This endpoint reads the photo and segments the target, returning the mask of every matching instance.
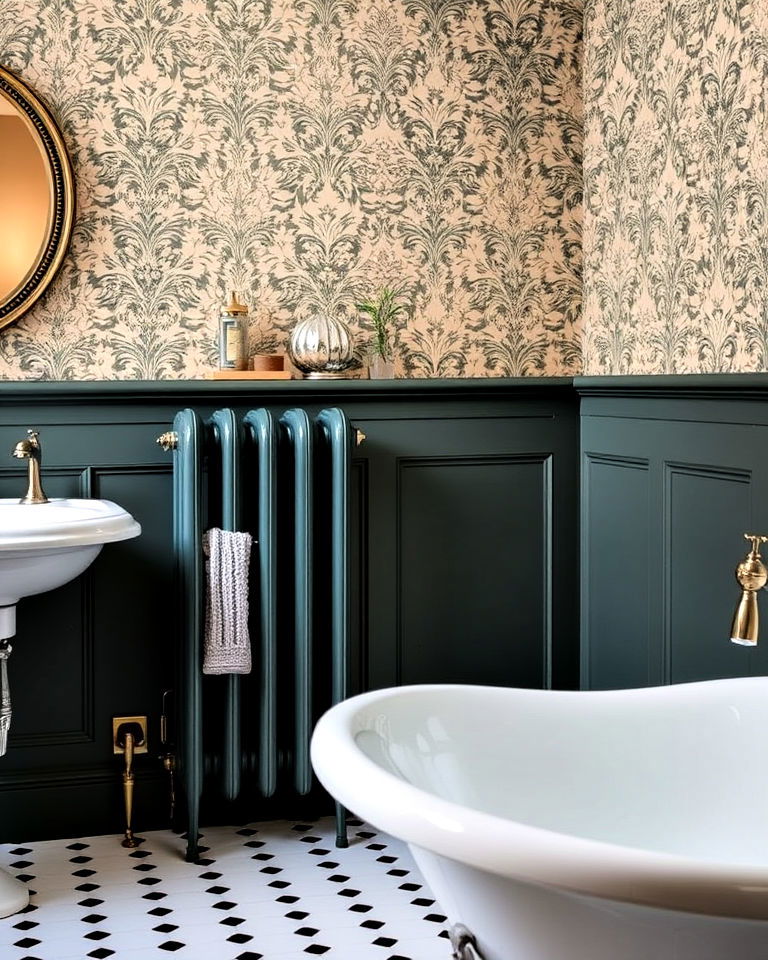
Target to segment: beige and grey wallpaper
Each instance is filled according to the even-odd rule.
[[[214,363],[216,310],[228,286],[240,290],[253,309],[251,346],[263,350],[280,347],[296,319],[321,309],[344,314],[365,339],[353,307],[356,299],[385,283],[404,282],[413,312],[399,335],[398,373],[416,377],[576,373],[580,367],[581,221],[581,0],[1,0],[0,62],[27,79],[50,103],[70,143],[80,192],[73,248],[50,295],[20,322],[0,333],[0,378],[162,378],[197,376]]]
[[[593,374],[734,372],[768,370],[768,4],[765,0],[588,0],[585,11],[584,282],[583,352],[585,372]]]

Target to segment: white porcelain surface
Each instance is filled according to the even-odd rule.
[[[750,678],[637,690],[583,693],[454,686],[412,686],[373,692],[341,703],[320,720],[313,739],[312,758],[319,778],[335,797],[376,826],[407,841],[451,922],[462,922],[475,932],[486,960],[693,960],[766,960],[768,937],[768,678]]]
[[[104,544],[138,536],[141,531],[140,525],[123,509],[110,501],[83,499],[55,499],[45,504],[19,504],[18,500],[0,499],[0,606],[14,604],[22,597],[48,591],[62,585],[80,574],[92,563]]]

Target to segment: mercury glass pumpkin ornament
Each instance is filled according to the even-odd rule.
[[[292,333],[289,345],[289,354],[295,366],[309,379],[338,379],[344,377],[344,373],[354,362],[354,355],[352,335],[346,324],[341,320],[325,313],[319,313],[298,323]]]

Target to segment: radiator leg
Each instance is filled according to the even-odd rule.
[[[347,848],[349,845],[346,820],[346,810],[340,803],[336,802],[335,807],[336,831],[336,848]]]
[[[199,864],[200,860],[200,856],[198,843],[199,835],[199,797],[194,797],[188,801],[187,830],[187,846],[185,858],[186,862],[191,863]]]

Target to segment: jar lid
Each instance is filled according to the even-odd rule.
[[[230,294],[230,302],[222,309],[222,313],[231,314],[247,315],[248,309],[247,305],[239,302],[237,291],[232,291]]]

